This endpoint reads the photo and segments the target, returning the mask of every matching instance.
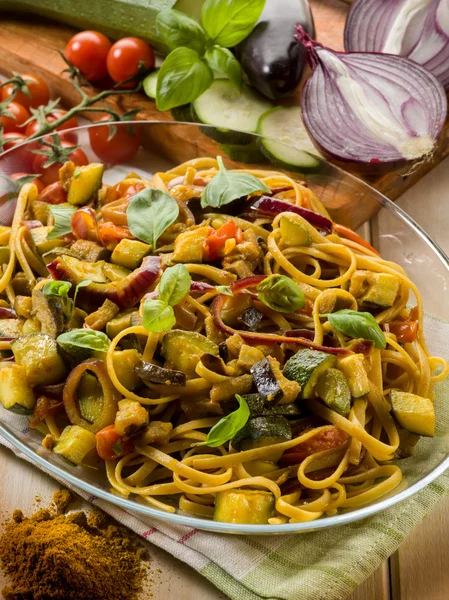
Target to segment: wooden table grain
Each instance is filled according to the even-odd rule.
[[[408,537],[393,556],[352,594],[348,600],[448,600],[449,594],[449,499],[445,499]],[[403,208],[449,253],[449,158],[439,166],[399,199],[398,204]],[[155,600],[226,600],[225,596],[194,571],[163,551],[152,546],[151,578],[153,582],[150,589],[142,594],[140,600],[151,598]],[[18,507],[28,514],[36,508],[36,495],[48,502],[59,484],[29,464],[16,458],[9,450],[0,447],[0,511],[5,514]],[[7,582],[0,573],[0,589]]]

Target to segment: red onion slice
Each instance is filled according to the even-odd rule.
[[[449,5],[447,0],[356,0],[350,10],[345,28],[345,50],[353,52],[376,52],[406,56],[431,71],[445,87],[449,87]]]
[[[313,41],[299,25],[296,37],[308,49],[308,58],[313,70],[303,89],[302,98],[302,114],[305,125],[318,148],[333,159],[361,167],[386,166],[398,166],[408,161],[424,158],[432,153],[446,118],[447,108],[446,94],[443,87],[434,76],[421,66],[404,57],[369,53],[341,53],[330,50]]]
[[[251,209],[264,214],[275,216],[283,212],[292,212],[300,215],[301,216],[312,225],[330,234],[333,228],[333,223],[327,217],[303,207],[297,206],[282,200],[280,200],[266,196],[262,196],[251,205]]]

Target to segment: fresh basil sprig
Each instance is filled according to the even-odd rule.
[[[290,313],[305,306],[305,297],[303,292],[299,286],[291,279],[283,275],[277,274],[273,274],[264,279],[257,287],[258,299],[273,310],[280,312]]]
[[[217,447],[222,445],[233,438],[246,424],[250,415],[250,411],[246,400],[238,394],[235,395],[239,403],[239,408],[221,419],[210,430],[205,441],[194,444],[200,446],[204,445],[211,447]]]
[[[143,311],[143,324],[146,329],[151,332],[156,333],[170,330],[176,323],[176,318],[172,307],[182,301],[188,294],[190,290],[191,278],[187,268],[182,264],[178,264],[165,270],[160,280],[157,300],[151,299],[147,299],[144,304]]]
[[[206,0],[202,6],[201,25],[193,19],[174,9],[159,11],[156,20],[156,33],[172,51],[165,60],[158,74],[156,96],[156,105],[159,110],[167,110],[193,101],[209,88],[213,80],[213,71],[228,78],[239,87],[241,83],[242,73],[240,64],[228,49],[238,44],[249,35],[260,17],[266,0]]]
[[[202,208],[209,206],[216,208],[223,206],[237,199],[256,192],[265,192],[270,193],[271,190],[260,180],[252,175],[227,170],[224,166],[223,161],[221,156],[217,156],[219,171],[210,181],[206,186],[201,197],[201,204]]]
[[[386,339],[384,334],[372,314],[367,312],[360,312],[348,309],[343,309],[332,313],[327,314],[326,317],[334,328],[348,336],[354,338],[361,338],[374,341],[375,347],[379,349],[386,349]]]
[[[90,329],[86,329],[74,329],[59,335],[56,341],[61,345],[70,345],[89,349],[94,351],[107,352],[110,344],[110,341],[106,334],[100,331]]]
[[[42,288],[42,292],[46,298],[53,297],[68,297],[68,293],[72,286],[71,282],[59,281],[47,281]]]
[[[50,209],[55,221],[54,226],[47,236],[48,240],[54,239],[72,233],[71,224],[71,218],[76,209],[74,206],[61,204],[59,205],[50,205]]]
[[[129,229],[132,235],[141,240],[151,245],[153,252],[156,248],[157,241],[162,234],[171,224],[175,222],[179,214],[179,209],[178,205],[172,196],[163,191],[151,188],[146,188],[130,198],[130,202],[126,211]]]

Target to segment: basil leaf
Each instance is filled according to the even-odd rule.
[[[215,285],[215,289],[221,294],[229,296],[233,296],[234,295],[230,287],[230,286],[221,285],[217,285],[216,287]]]
[[[221,156],[217,156],[217,160],[219,167],[219,171],[211,180],[207,185],[201,197],[201,206],[204,208],[208,206],[218,208],[244,196],[260,191],[270,193],[271,190],[266,185],[253,175],[249,175],[244,173],[228,171],[224,166]]]
[[[42,287],[42,291],[45,297],[52,297],[56,296],[61,297],[67,297],[69,291],[72,286],[71,282],[59,281],[49,281]]]
[[[55,219],[55,223],[53,228],[47,236],[48,241],[49,240],[53,239],[72,233],[71,224],[71,218],[73,214],[76,210],[76,207],[67,205],[59,204],[61,205],[50,205],[50,210]]]
[[[229,49],[216,45],[208,49],[205,54],[205,60],[213,71],[225,76],[229,79],[239,88],[241,87],[242,79],[242,69],[238,61]]]
[[[300,287],[292,280],[284,275],[274,274],[263,280],[257,287],[258,299],[266,305],[276,311],[290,313],[305,306],[305,299],[304,294]]]
[[[60,335],[56,340],[60,345],[68,344],[79,347],[86,348],[96,351],[107,352],[110,344],[110,341],[106,334],[100,331],[90,329],[86,329],[74,329]]]
[[[190,290],[191,278],[189,273],[184,264],[178,264],[174,266],[167,268],[164,272],[161,278],[158,291],[158,299],[171,306],[174,306],[183,300],[188,294]]]
[[[149,332],[156,333],[170,330],[176,323],[176,319],[174,313],[173,308],[165,302],[161,300],[157,300],[147,299],[144,304],[143,313],[143,325]]]
[[[386,340],[385,336],[377,322],[371,313],[365,312],[360,312],[348,309],[343,309],[336,312],[327,314],[327,318],[331,325],[339,331],[352,338],[361,338],[374,341],[375,347],[379,349],[386,349]]]
[[[146,188],[130,198],[129,206],[126,211],[129,229],[132,234],[139,239],[151,245],[153,252],[156,248],[157,241],[162,234],[171,224],[175,222],[179,214],[179,208],[177,203],[170,195],[163,191],[151,188]]]
[[[197,21],[183,13],[174,9],[168,9],[158,12],[156,19],[156,32],[159,38],[172,50],[181,47],[189,48],[199,53],[203,53],[205,42],[205,35],[203,29]]]
[[[265,0],[206,0],[202,7],[202,24],[209,38],[216,44],[226,47],[232,47],[238,44],[250,34],[259,19],[265,4]],[[282,11],[281,6],[278,10]]]
[[[212,427],[207,436],[207,440],[193,445],[205,445],[211,447],[217,447],[232,439],[246,424],[250,415],[250,411],[246,400],[236,393],[236,397],[239,403],[239,408],[235,411],[224,417]]]
[[[156,100],[156,105],[159,111],[163,111],[192,102],[210,87],[213,80],[213,73],[205,61],[201,59],[198,53],[192,49],[180,47],[172,51],[167,57],[160,68],[157,81]]]
[[[75,306],[77,297],[79,289],[86,287],[92,283],[92,281],[90,280],[83,280],[76,286],[74,295],[73,300],[73,309]]]

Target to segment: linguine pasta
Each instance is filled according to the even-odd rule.
[[[107,349],[67,358],[65,346],[61,344],[65,374],[48,385],[27,380],[38,399],[31,423],[45,435],[46,445],[72,460],[63,443],[67,426],[78,426],[96,437],[96,449],[91,447],[82,460],[99,460],[98,407],[115,406],[103,425],[118,436],[104,467],[113,492],[133,497],[165,512],[179,510],[202,517],[235,520],[217,513],[217,499],[233,491],[256,490],[273,499],[270,513],[256,522],[284,523],[309,521],[372,502],[394,489],[402,479],[399,457],[409,456],[432,416],[413,408],[394,408],[394,393],[400,401],[433,403],[435,385],[449,373],[445,359],[429,355],[423,332],[424,309],[419,291],[400,266],[386,260],[354,233],[334,223],[328,231],[287,207],[302,207],[329,222],[329,215],[311,190],[281,172],[245,169],[271,190],[270,198],[288,204],[283,212],[254,209],[262,192],[215,209],[199,206],[206,185],[217,175],[217,160],[200,157],[146,180],[132,174],[115,186],[103,186],[91,203],[94,227],[81,229],[72,216],[72,236],[61,236],[61,243],[41,253],[28,221],[36,217],[37,188],[27,183],[20,194],[9,236],[9,256],[0,276],[1,307],[16,308],[20,339],[29,334],[57,335],[74,329],[74,313],[53,333],[34,300],[58,270],[58,278],[72,283],[71,295],[77,282],[63,271],[65,256],[86,263],[90,262],[76,253],[76,240],[90,241],[111,254],[122,239],[136,239],[128,229],[126,210],[133,195],[149,187],[169,194],[179,206],[178,218],[163,231],[150,257],[161,257],[160,271],[131,305],[116,304],[116,312],[108,320],[93,328],[88,317],[100,309],[90,286],[120,285],[107,277],[78,291],[77,329],[103,331],[109,338]],[[145,326],[145,303],[157,299],[161,272],[177,264],[184,264],[192,281],[189,293],[173,308],[176,324],[167,330],[149,331]],[[239,431],[282,423],[283,432],[229,437],[219,444],[207,445],[212,429],[238,408],[236,396],[257,395],[265,408],[249,416]],[[305,299],[302,308],[280,310],[263,300],[261,284],[271,276],[283,276],[293,282]],[[386,343],[379,348],[372,338],[349,334],[330,317],[342,311],[372,314]],[[300,362],[298,379],[290,377],[286,364],[305,351],[330,369],[344,387],[326,387],[324,370],[318,377],[311,367]],[[276,398],[262,392],[264,381],[258,381],[257,367],[261,363],[270,367],[269,383],[280,386]],[[18,365],[27,364],[12,338],[0,340],[0,350],[7,359],[12,348]],[[235,232],[211,251],[211,236],[232,220]],[[84,399],[82,386],[88,376],[96,387],[96,404]],[[195,356],[189,341],[205,338],[208,345]],[[68,383],[83,362],[89,362],[76,387]],[[119,436],[119,414],[126,413],[128,432]],[[183,385],[172,383],[181,370],[179,364],[188,364]],[[136,360],[154,375],[137,378]],[[358,380],[352,367],[345,367],[354,356],[361,371]],[[100,235],[106,225],[117,235],[107,239]],[[137,357],[132,365],[123,367],[124,355]],[[168,380],[155,379],[158,366],[167,374]],[[18,298],[31,297],[27,312]],[[50,213],[44,225],[50,229],[55,220]],[[140,270],[126,267],[122,278]],[[177,341],[176,330],[191,335]],[[19,289],[18,280],[25,282],[26,293]],[[94,406],[89,420],[85,406]],[[340,403],[350,394],[346,408]]]

